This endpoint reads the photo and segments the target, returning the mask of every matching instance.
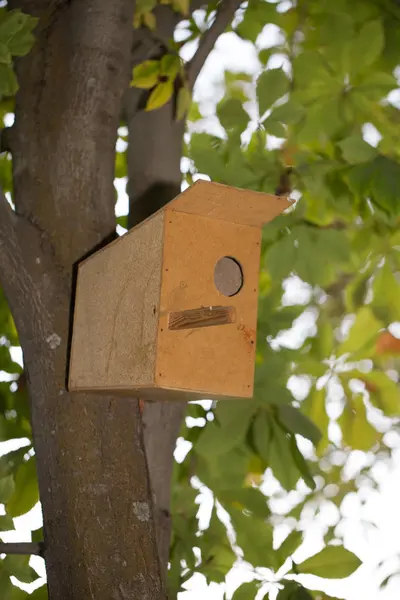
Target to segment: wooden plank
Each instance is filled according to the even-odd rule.
[[[95,254],[79,266],[69,377],[69,390],[115,390],[122,387],[128,389],[140,385],[151,385],[154,379],[161,279],[164,212],[160,212],[155,216]]]
[[[235,308],[231,306],[227,307],[223,306],[211,306],[209,307],[203,307],[175,312],[169,313],[168,326],[169,330],[175,330],[190,329],[204,327],[224,325],[234,323],[236,319],[236,313]]]
[[[218,396],[239,397],[250,397],[253,392],[256,339],[256,329],[261,233],[259,228],[240,225],[214,219],[172,211],[167,211],[165,223],[165,236],[159,326],[157,342],[158,348],[156,372],[156,383],[157,387],[198,391],[205,390],[204,398],[213,398]],[[168,326],[169,313],[184,311],[194,307],[228,305],[235,308],[236,320],[234,324],[221,327],[203,327],[171,331]],[[225,256],[234,258],[241,266],[243,273],[243,285],[238,293],[228,298],[219,291],[215,283],[215,268],[220,259]]]
[[[170,210],[202,216],[238,224],[260,227],[269,222],[286,210],[294,202],[282,196],[276,196],[202,180],[198,181],[179,195],[166,206],[166,211]]]

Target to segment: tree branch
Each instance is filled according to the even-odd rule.
[[[44,550],[43,542],[35,543],[36,542],[8,543],[0,543],[0,554],[4,554],[9,555],[13,554],[16,555],[34,555],[43,556]]]
[[[192,59],[187,63],[187,72],[189,83],[192,88],[206,60],[213,48],[218,38],[226,29],[232,20],[236,11],[241,5],[243,0],[221,0],[218,6],[215,18],[212,24],[209,28],[203,35],[200,40],[198,49]]]

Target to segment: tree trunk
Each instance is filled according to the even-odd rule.
[[[180,192],[181,178],[180,164],[182,149],[184,125],[174,122],[172,102],[157,112],[138,112],[129,108],[135,105],[134,90],[127,97],[127,117],[129,134],[128,157],[128,165],[130,205],[130,225],[134,225],[156,211],[170,201]],[[143,420],[145,445],[154,499],[157,540],[160,563],[165,578],[168,561],[171,530],[170,501],[173,458],[176,442],[186,409],[186,403],[178,400],[174,402],[148,402],[144,403]],[[133,143],[133,139],[142,139],[141,147],[136,149]]]
[[[143,108],[147,92],[131,88],[125,96],[123,113],[128,127],[128,192],[130,201],[129,226],[132,227],[154,213],[181,192],[181,171],[180,164],[182,155],[183,137],[185,127],[183,121],[177,122],[174,118],[174,105],[172,101],[157,111],[145,112]],[[153,494],[158,551],[163,576],[166,580],[172,522],[170,513],[171,483],[176,442],[186,409],[186,404],[178,400],[174,402],[145,402],[143,413],[144,440]],[[132,56],[133,66],[149,59],[158,58],[165,54],[168,43],[180,18],[169,6],[160,6],[155,10],[157,26],[155,36],[147,30],[135,33]],[[141,140],[140,147],[136,146],[134,140]]]
[[[69,394],[65,387],[74,263],[112,237],[115,228],[113,179],[116,137],[122,94],[128,82],[133,9],[131,0],[48,1],[9,2],[40,18],[35,46],[31,53],[18,64],[20,90],[17,95],[14,126],[10,141],[13,158],[15,215],[9,215],[12,228],[11,252],[4,259],[4,288],[19,331],[31,400],[32,422],[40,491],[44,514],[45,552],[50,600],[156,599],[165,598],[158,560],[150,488],[137,400],[90,394]]]

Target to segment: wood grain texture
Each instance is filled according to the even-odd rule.
[[[156,358],[156,341],[158,325],[161,282],[163,231],[164,212],[160,212],[83,262],[79,267],[72,342],[69,381],[70,390],[88,389],[95,390],[133,389],[139,386],[151,386],[154,382]]]
[[[167,211],[165,220],[164,251],[156,376],[156,386],[163,388],[202,391],[206,394],[202,397],[212,398],[216,396],[252,397],[254,371],[261,230],[252,226],[240,225],[198,215]],[[243,269],[244,283],[239,293],[228,299],[236,314],[236,323],[230,326],[197,328],[192,330],[172,331],[168,329],[168,313],[206,306],[220,306],[226,302],[226,297],[219,292],[214,283],[214,267],[222,256],[232,256],[239,262]]]
[[[293,203],[286,198],[238,188],[208,181],[198,180],[166,206],[166,210],[194,214],[238,224],[260,227],[269,222],[279,215]]]
[[[168,319],[168,329],[177,331],[184,329],[191,329],[203,327],[218,326],[234,323],[236,319],[236,312],[234,307],[215,306],[211,306],[170,313]]]
[[[35,45],[30,53],[16,62],[20,87],[17,95],[12,139],[14,200],[19,219],[25,221],[25,227],[17,227],[18,239],[12,249],[16,253],[6,266],[9,272],[4,282],[8,300],[19,332],[31,402],[31,416],[44,521],[45,559],[50,600],[135,599],[164,600],[165,596],[159,568],[152,510],[152,501],[137,399],[130,397],[123,401],[108,394],[67,393],[65,383],[74,263],[107,239],[115,230],[115,192],[113,185],[116,134],[120,119],[121,96],[129,81],[130,67],[126,49],[131,46],[134,3],[129,0],[86,0],[82,2],[10,1],[9,8],[21,8],[41,18],[35,32]]]

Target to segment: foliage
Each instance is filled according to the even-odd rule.
[[[400,260],[399,207],[400,151],[397,107],[392,98],[399,85],[395,76],[400,42],[400,8],[389,0],[300,0],[288,10],[278,2],[250,0],[233,26],[236,36],[255,45],[259,59],[259,74],[225,73],[225,95],[215,109],[224,135],[207,134],[200,108],[193,102],[188,115],[187,168],[183,177],[188,184],[200,174],[220,182],[269,193],[282,191],[300,199],[290,211],[264,229],[260,282],[257,362],[254,400],[189,405],[182,437],[190,443],[190,451],[174,471],[172,512],[174,527],[171,549],[170,590],[173,598],[194,573],[201,573],[209,581],[221,582],[238,559],[248,563],[255,580],[238,587],[233,600],[253,599],[263,583],[270,581],[259,567],[280,575],[278,600],[305,600],[328,597],[305,589],[296,579],[297,574],[310,573],[326,578],[344,578],[358,568],[359,559],[341,545],[339,528],[326,528],[324,550],[298,564],[292,559],[306,535],[305,508],[326,504],[328,487],[335,487],[328,503],[340,508],[347,494],[359,491],[363,477],[374,483],[370,468],[375,459],[391,456],[384,437],[385,430],[399,426],[400,396],[397,384],[400,344],[390,325],[400,320]],[[5,300],[0,296],[0,355],[3,380],[0,384],[0,441],[31,438],[24,375],[12,359],[12,350],[19,342]],[[190,94],[179,52],[183,43],[173,43],[164,56],[136,65],[131,84],[146,95],[146,110],[156,110],[177,95],[176,118],[183,118],[189,109]],[[30,509],[37,500],[34,459],[29,445],[0,458],[0,502],[5,505],[5,515],[0,518],[0,531],[13,527],[12,518]],[[2,36],[4,24],[9,26],[12,13],[0,12],[0,73],[7,71],[5,96],[16,91],[10,56],[29,50],[33,22],[19,17],[20,29]],[[292,531],[279,547],[275,547],[273,501],[285,491],[296,490],[298,501],[281,519]],[[12,600],[24,594],[9,581],[10,570],[24,581],[33,576],[25,563],[18,565],[5,560],[0,565],[1,590]],[[137,5],[134,26],[156,27],[156,0],[141,0]],[[370,461],[355,478],[345,478],[345,462],[354,449],[368,453]],[[204,489],[213,492],[209,527],[200,528],[196,502]],[[272,47],[262,48],[259,37],[266,23],[274,24],[280,33]],[[6,154],[0,158],[0,182],[4,190],[11,191],[11,163]],[[195,41],[202,32],[197,20],[189,15],[185,42]],[[183,0],[163,1],[183,16],[190,8]],[[122,152],[117,154],[117,177],[124,177],[127,171]],[[312,324],[303,336],[296,334],[298,323],[305,317]],[[286,293],[290,286],[307,291],[306,298]],[[294,348],[286,343],[288,330],[298,340]],[[0,106],[2,119],[11,107],[3,102]],[[301,396],[297,390],[302,381],[308,392]],[[376,145],[365,133],[376,131]],[[385,428],[375,416],[387,417]]]
[[[36,25],[37,20],[23,13],[19,10],[15,10],[9,11],[4,8],[0,8],[0,98],[14,95],[18,89],[18,85],[13,66],[13,58],[25,55],[29,52],[34,41],[34,37],[32,31]]]

